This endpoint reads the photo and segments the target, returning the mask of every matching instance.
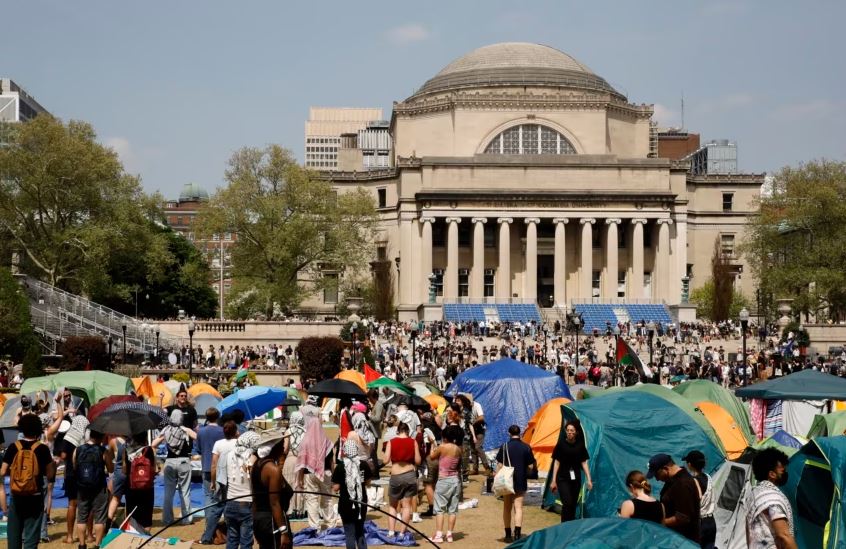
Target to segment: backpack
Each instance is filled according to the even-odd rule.
[[[148,490],[153,488],[155,474],[156,474],[154,463],[149,457],[150,451],[150,447],[146,447],[130,462],[129,483],[130,489],[137,490]]]
[[[98,444],[90,444],[86,443],[77,448],[76,455],[76,460],[75,471],[77,479],[78,489],[86,491],[97,491],[106,486],[105,470],[105,465],[102,454],[102,447]]]
[[[21,442],[17,441],[15,444],[17,451],[12,461],[10,473],[10,486],[12,494],[16,496],[30,496],[37,495],[39,492],[37,480],[41,473],[39,464],[35,454],[35,450],[41,443],[37,441],[29,448],[24,448]]]

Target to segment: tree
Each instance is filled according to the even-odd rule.
[[[344,349],[344,342],[339,337],[307,337],[300,340],[296,349],[302,381],[310,379],[317,381],[332,378],[340,372]]]
[[[748,239],[743,243],[742,249],[760,283],[762,291],[767,295],[793,298],[793,307],[800,312],[838,320],[846,319],[846,270],[842,269],[846,261],[846,162],[819,160],[793,167],[785,167],[774,175],[771,193],[760,198],[760,216],[751,223]]]
[[[17,363],[23,362],[23,377],[35,377],[41,374],[40,353],[38,340],[33,331],[31,326],[29,301],[21,288],[12,276],[8,269],[0,268],[0,356],[7,356]]]
[[[704,285],[692,291],[690,297],[690,302],[697,306],[697,317],[704,318],[710,320],[714,319],[713,309],[714,299],[714,282],[710,278]],[[741,309],[748,306],[747,300],[743,294],[733,288],[731,302],[727,318],[737,319]]]
[[[110,367],[110,358],[107,351],[106,343],[103,338],[96,336],[73,336],[67,338],[61,345],[60,353],[62,356],[62,365],[65,370],[108,370]]]
[[[321,275],[324,269],[360,268],[370,258],[370,230],[376,220],[373,197],[360,187],[348,192],[336,193],[330,184],[315,173],[298,165],[290,152],[277,145],[271,145],[264,149],[243,148],[232,156],[225,174],[227,186],[216,193],[199,214],[196,225],[197,233],[207,238],[216,233],[232,232],[237,234],[237,240],[232,247],[233,298],[237,301],[240,294],[251,294],[252,313],[262,313],[267,317],[273,317],[274,305],[286,311],[297,307],[305,297],[329,283]]]

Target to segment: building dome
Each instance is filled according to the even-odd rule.
[[[204,201],[209,199],[208,193],[196,183],[186,183],[181,191],[179,199],[180,202],[197,201]]]
[[[496,86],[530,86],[564,88],[609,93],[621,99],[626,98],[589,68],[569,55],[554,48],[538,44],[513,42],[493,44],[476,49],[452,62],[424,84],[412,97],[417,97],[443,91]]]

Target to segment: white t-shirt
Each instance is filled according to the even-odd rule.
[[[483,417],[484,413],[482,405],[478,401],[474,401],[472,405],[472,419],[474,422],[478,420],[479,417]]]
[[[234,501],[245,502],[252,502],[252,497],[251,476],[248,471],[243,471],[239,463],[234,454],[230,454],[227,458],[227,498],[239,498]]]
[[[218,455],[218,459],[216,471],[216,481],[220,484],[227,484],[227,457],[229,453],[235,446],[237,442],[237,439],[220,439],[213,444],[212,455]]]

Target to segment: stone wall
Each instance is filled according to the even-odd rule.
[[[193,341],[194,346],[208,347],[209,345],[229,347],[231,345],[250,346],[265,345],[273,343],[284,346],[290,345],[294,348],[302,337],[315,336],[339,336],[342,325],[340,322],[277,322],[255,321],[196,321],[197,328],[194,334]],[[181,339],[184,345],[188,345],[189,340],[188,327],[189,321],[164,321],[159,323],[162,331],[173,337]]]

